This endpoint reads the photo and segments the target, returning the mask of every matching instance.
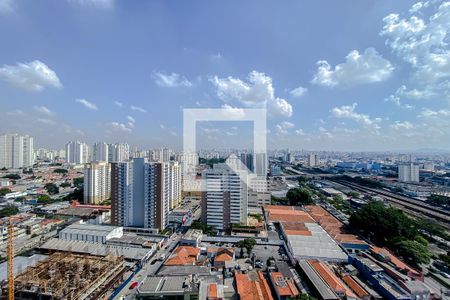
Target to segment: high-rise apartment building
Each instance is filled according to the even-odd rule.
[[[84,164],[89,162],[89,146],[85,143],[77,141],[71,141],[66,144],[66,159],[67,163],[74,164]]]
[[[126,143],[118,143],[114,144],[108,144],[108,162],[124,162],[129,160],[130,158],[130,146]]]
[[[241,153],[240,155],[240,159],[245,166],[252,172],[256,171],[255,170],[254,165],[254,158],[253,154],[249,153]]]
[[[181,172],[181,168],[180,164],[176,161],[171,161],[169,164],[169,183],[170,199],[169,208],[172,209],[176,207],[180,204],[182,197],[182,187]]]
[[[203,177],[205,180],[206,190],[202,196],[202,220],[209,225],[213,226],[217,229],[222,231],[228,229],[232,223],[239,224],[243,224],[247,225],[248,205],[248,188],[243,178],[248,175],[247,170],[237,170],[233,171],[225,162],[221,164],[215,164],[212,169],[204,170]]]
[[[33,138],[27,135],[24,136],[16,134],[6,134],[1,136],[0,137],[0,168],[18,168],[29,167],[33,165],[34,161]]]
[[[319,164],[319,160],[317,154],[309,154],[308,159],[308,166],[311,167],[315,167]]]
[[[98,204],[106,200],[110,199],[111,189],[111,167],[109,163],[103,161],[101,162],[92,162],[85,165],[84,174],[84,202],[90,204]]]
[[[106,143],[102,142],[98,142],[93,145],[93,151],[92,160],[94,161],[101,162],[99,161],[109,162],[109,145]]]
[[[144,158],[134,158],[131,162],[126,162],[112,163],[111,170],[111,193],[112,215],[112,224],[120,226],[164,229],[168,224],[168,217],[171,191],[170,190],[170,164],[161,162],[146,162]]]
[[[402,164],[398,166],[398,180],[402,182],[418,182],[420,181],[419,176],[419,165],[415,165],[412,163],[408,163],[410,164]]]

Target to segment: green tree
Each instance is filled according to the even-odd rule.
[[[61,182],[60,187],[65,188],[65,187],[69,187],[72,185],[68,182],[66,181],[62,183]]]
[[[360,194],[354,191],[351,191],[347,193],[348,196],[354,198],[359,198]]]
[[[77,177],[79,178],[74,178],[73,181],[73,185],[77,188],[81,188],[83,187],[84,179],[83,177]]]
[[[11,215],[15,215],[15,214],[19,213],[19,210],[15,205],[9,204],[1,209],[0,210],[0,218],[6,217]]]
[[[53,199],[48,195],[43,194],[38,197],[38,202],[40,203],[47,204],[53,202]]]
[[[63,174],[67,174],[68,172],[68,170],[66,169],[60,168],[55,169],[53,171],[54,173]]]
[[[415,225],[414,220],[405,215],[402,210],[390,207],[385,207],[383,203],[374,201],[372,201],[352,214],[349,220],[350,226],[363,232],[376,244],[382,246],[393,246],[397,241],[405,239],[408,240],[413,240],[419,233]]]
[[[0,196],[3,196],[7,194],[13,192],[8,188],[1,188],[0,191]]]
[[[287,192],[286,197],[290,205],[294,205],[295,206],[312,204],[315,202],[313,202],[311,194],[308,189],[307,189],[303,187],[301,188],[295,188],[291,189]]]
[[[9,179],[16,180],[21,179],[21,176],[20,175],[15,173],[10,173],[12,174],[8,174],[4,176],[3,177],[3,178],[7,178]]]
[[[435,221],[430,219],[426,219],[420,218],[416,220],[416,227],[421,230],[425,232],[428,236],[429,237],[434,236],[432,235],[438,236],[445,239],[449,239],[450,238],[448,233],[445,227],[444,227]]]
[[[405,261],[412,265],[418,266],[420,264],[427,264],[430,262],[431,256],[427,246],[415,240],[403,240],[398,242],[395,247],[397,255],[401,256]]]
[[[47,183],[46,185],[45,183],[44,189],[49,193],[47,194],[54,195],[59,193],[59,189],[57,185],[53,183]]]
[[[217,234],[217,230],[212,226],[206,224],[200,221],[196,220],[192,222],[191,227],[193,229],[197,229],[202,230],[202,232],[208,235],[215,235]]]
[[[244,247],[247,251],[249,256],[252,250],[256,244],[256,240],[252,238],[246,238],[244,239],[239,241],[236,245],[237,247],[241,248],[241,252]]]

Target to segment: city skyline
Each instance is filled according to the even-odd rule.
[[[450,103],[448,34],[450,27],[449,2],[438,1],[416,2],[373,2],[353,3],[350,11],[341,3],[327,3],[328,9],[324,10],[322,3],[287,2],[282,6],[267,2],[228,2],[205,6],[198,1],[176,4],[160,1],[128,3],[124,1],[98,0],[44,1],[45,5],[23,1],[0,0],[0,37],[4,42],[0,52],[0,128],[0,134],[12,133],[27,134],[35,138],[35,148],[62,148],[70,140],[80,140],[90,145],[98,141],[127,143],[144,148],[166,147],[182,149],[182,108],[228,108],[231,113],[239,113],[241,108],[268,108],[268,149],[283,148],[317,150],[380,151],[405,151],[425,149],[450,150]],[[252,144],[251,125],[247,124],[209,122],[198,126],[199,144],[212,148],[247,148]],[[49,11],[56,12],[49,18]]]

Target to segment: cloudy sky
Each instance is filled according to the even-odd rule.
[[[183,108],[223,108],[238,114],[242,108],[266,108],[268,112],[268,147],[316,150],[409,150],[428,148],[450,150],[450,2],[436,1],[419,2],[399,1],[205,1],[42,0],[0,0],[0,133],[14,132],[33,135],[37,147],[60,148],[69,140],[96,141],[123,141],[142,148],[164,146],[181,148],[183,131]],[[247,147],[252,144],[252,125],[248,122],[203,122],[197,126],[198,137],[197,147]]]

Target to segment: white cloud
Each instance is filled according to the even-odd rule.
[[[396,95],[390,95],[389,97],[384,100],[384,102],[389,102],[393,103],[397,106],[404,109],[411,110],[415,108],[415,107],[409,104],[403,104],[400,99],[401,98]]]
[[[130,108],[131,110],[140,112],[144,113],[148,113],[146,112],[148,111],[143,108],[137,106],[131,105]]]
[[[419,117],[426,118],[445,117],[450,117],[450,110],[444,109],[436,110],[432,110],[428,108],[424,108],[420,114]]]
[[[191,87],[192,83],[183,76],[177,73],[165,74],[161,72],[154,72],[153,74],[153,78],[154,78],[157,85],[163,87],[173,88],[180,87]]]
[[[380,118],[371,119],[368,115],[359,113],[355,111],[356,107],[357,107],[357,103],[354,103],[350,106],[346,106],[336,107],[331,110],[332,115],[337,118],[345,118],[353,120],[358,123],[364,126],[372,129],[377,130],[381,127],[377,124],[381,122]]]
[[[118,101],[114,101],[114,104],[118,107],[122,108],[123,107],[123,103]]]
[[[14,1],[12,0],[0,0],[0,13],[10,13],[14,11]]]
[[[414,125],[408,121],[400,122],[402,121],[396,121],[395,123],[391,125],[392,128],[399,131],[400,130],[406,130],[413,129],[414,127]]]
[[[337,65],[333,68],[326,60],[317,61],[318,69],[313,78],[312,83],[331,87],[341,85],[352,85],[379,82],[388,79],[392,73],[394,69],[393,65],[389,61],[385,59],[373,48],[368,48],[361,54],[356,50],[351,51],[346,57],[346,62]]]
[[[305,133],[303,129],[299,128],[300,129],[295,130],[296,134],[301,135],[301,136],[305,135]]]
[[[131,116],[127,116],[128,121],[134,123],[135,123],[135,119]]]
[[[215,86],[218,97],[225,102],[237,101],[246,107],[257,108],[267,108],[270,115],[275,116],[290,117],[293,111],[292,106],[284,99],[275,96],[274,89],[272,83],[272,78],[260,72],[253,71],[248,74],[247,82],[230,76],[225,78],[218,78],[216,75],[208,80]]]
[[[82,105],[91,110],[98,110],[97,106],[93,103],[88,101],[89,100],[83,99],[76,99],[75,102],[82,104]]]
[[[396,92],[395,94],[398,96],[416,100],[427,99],[429,99],[436,95],[434,91],[430,89],[425,89],[427,88],[420,90],[415,88],[410,90],[408,90],[406,86],[402,85]]]
[[[295,128],[293,127],[295,126],[294,124],[290,122],[285,121],[276,125],[276,130],[279,135],[287,135],[289,133],[289,129]]]
[[[221,108],[225,110],[224,112],[226,116],[229,116],[235,118],[241,118],[245,116],[244,110],[241,108],[233,107],[227,104],[223,104]]]
[[[94,7],[101,8],[110,9],[114,7],[115,0],[67,0],[70,2],[82,5],[89,7]]]
[[[41,91],[48,87],[62,88],[62,85],[56,73],[45,64],[38,60],[27,63],[18,63],[15,65],[4,65],[0,69],[0,77],[11,84],[22,89],[32,91]]]
[[[40,113],[45,114],[50,116],[55,114],[55,113],[46,107],[44,106],[34,106],[34,110]]]
[[[307,88],[305,88],[301,86],[298,87],[290,91],[290,93],[292,96],[299,97],[303,96],[307,91]]]
[[[56,125],[56,122],[52,120],[44,118],[39,118],[36,120],[40,123],[48,125]]]
[[[410,18],[401,18],[399,14],[394,13],[390,14],[383,19],[384,25],[380,35],[387,38],[386,43],[400,58],[409,63],[416,69],[416,78],[418,82],[427,83],[432,83],[450,77],[450,53],[448,47],[448,36],[450,29],[450,2],[447,1],[440,4],[433,15],[431,15],[427,21],[413,14],[419,9],[420,4],[415,3],[410,11]]]
[[[24,111],[17,109],[16,110],[7,112],[6,114],[12,116],[23,116],[27,114]]]
[[[127,125],[123,123],[115,122],[111,122],[110,125],[113,129],[120,131],[127,132],[131,132],[132,130],[131,128],[127,127]]]

